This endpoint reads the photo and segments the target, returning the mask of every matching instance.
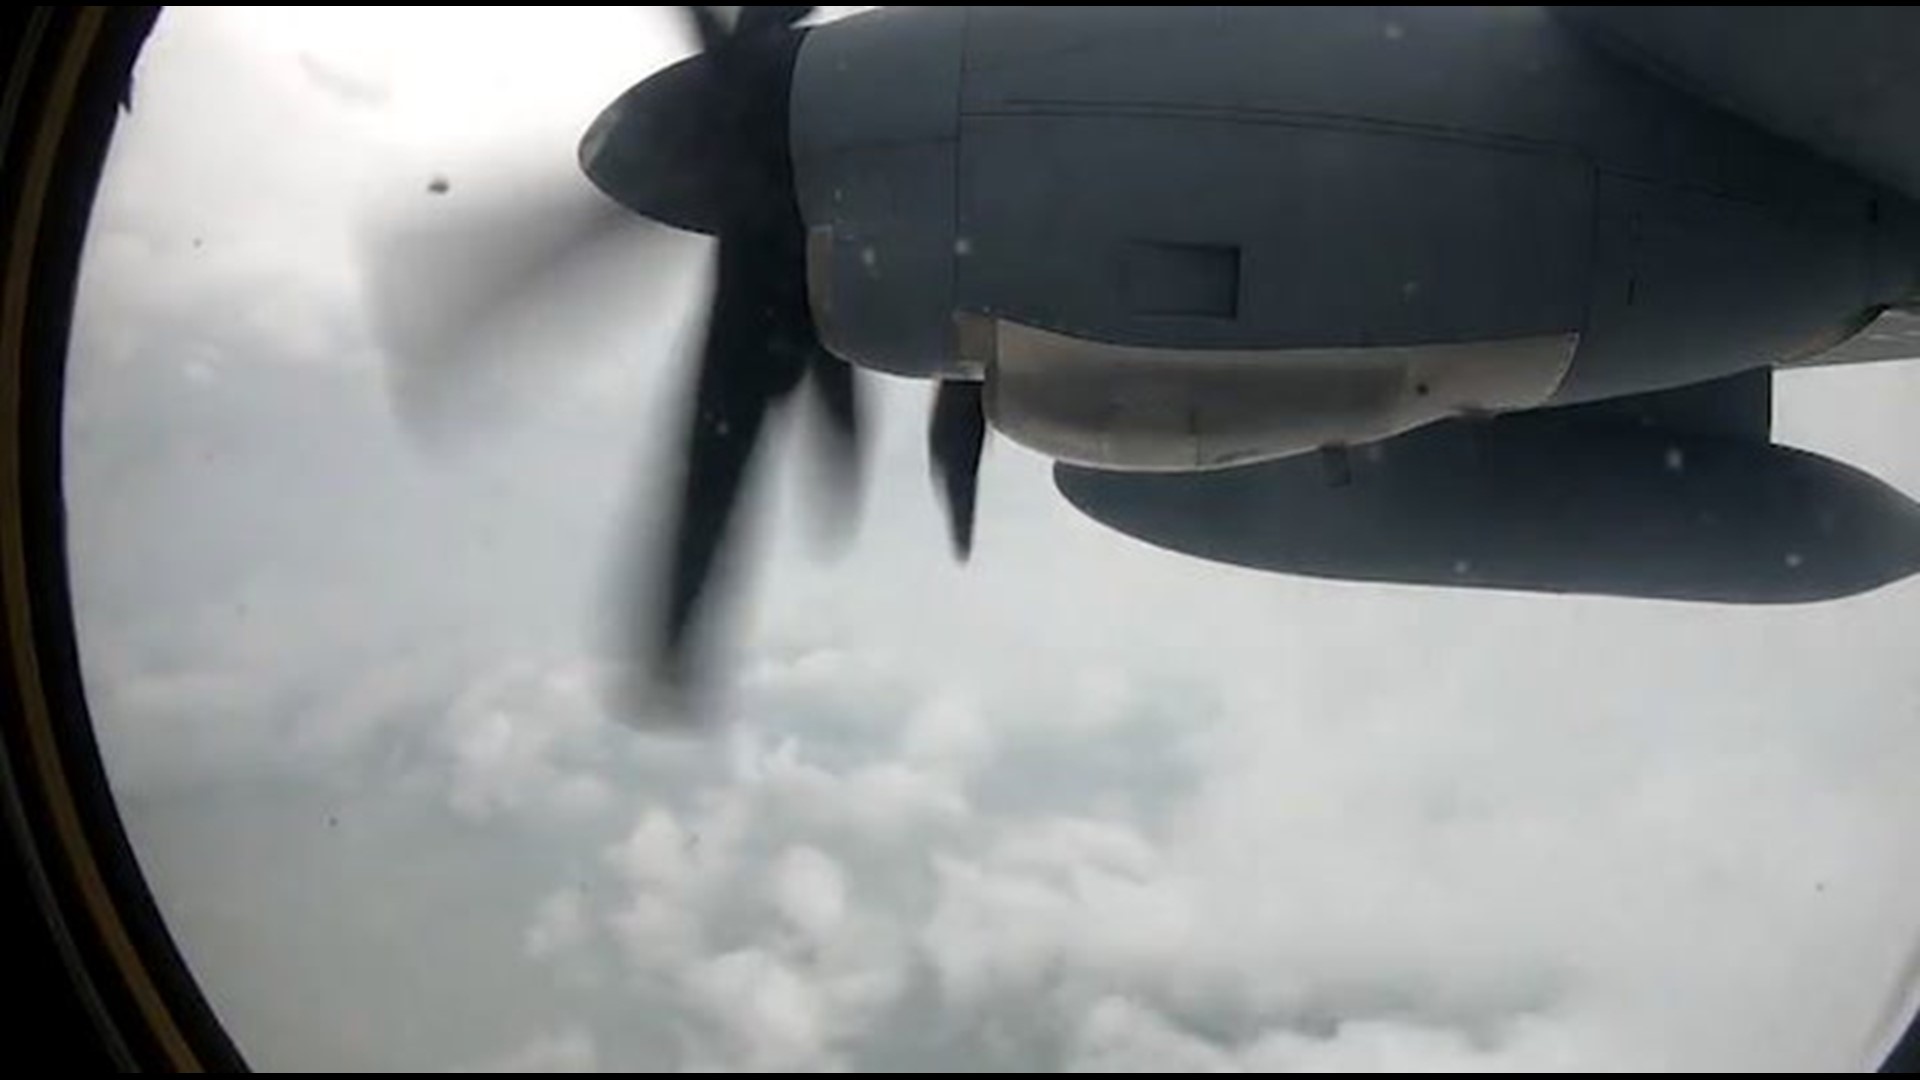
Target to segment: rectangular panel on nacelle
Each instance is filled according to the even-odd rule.
[[[961,124],[959,230],[973,253],[958,268],[960,306],[1087,337],[1132,344],[1252,348],[1408,344],[1503,339],[1577,330],[1584,318],[1592,221],[1593,171],[1577,156],[1374,131],[1261,122],[1226,110],[1205,117],[1065,110],[1024,115],[969,116]],[[1233,319],[1162,316],[1127,302],[1128,252],[1154,245],[1209,245],[1239,250],[1239,295]]]

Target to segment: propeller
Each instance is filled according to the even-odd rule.
[[[742,7],[730,26],[712,7],[680,9],[702,49],[620,93],[587,127],[577,146],[577,164],[591,186],[575,183],[559,196],[530,191],[489,226],[460,233],[486,238],[451,260],[475,280],[428,305],[393,300],[417,271],[403,258],[388,258],[374,285],[401,362],[393,383],[404,416],[448,395],[448,384],[497,381],[461,356],[488,340],[499,312],[564,302],[565,289],[608,252],[661,247],[673,228],[714,238],[715,285],[673,462],[679,469],[664,493],[671,505],[640,507],[640,519],[666,524],[659,564],[643,575],[653,593],[627,609],[624,648],[644,662],[641,690],[650,708],[663,691],[680,705],[697,683],[711,594],[730,569],[731,542],[761,442],[779,410],[794,404],[812,420],[815,483],[808,495],[815,516],[841,531],[857,499],[864,455],[861,397],[853,368],[822,346],[807,299],[807,230],[798,205],[789,146],[791,77],[811,6]],[[971,548],[977,474],[986,427],[979,383],[949,382],[938,387],[928,436],[936,486],[945,498],[955,554],[965,560]],[[400,253],[432,247],[402,244]]]
[[[929,454],[935,485],[945,500],[951,541],[955,557],[964,563],[971,554],[979,466],[987,429],[983,400],[983,384],[977,381],[942,381],[936,392],[928,434]]]
[[[612,320],[594,302],[628,281],[645,288],[668,262],[690,263],[700,238],[675,235],[610,203],[577,175],[509,160],[484,161],[485,183],[470,183],[464,170],[451,182],[437,175],[404,210],[376,223],[364,249],[367,298],[388,362],[385,374],[396,415],[410,434],[428,446],[442,448],[487,436],[564,372],[553,358],[603,354],[631,345],[625,334],[641,324],[632,311]]]
[[[638,610],[658,617],[640,628],[656,686],[683,691],[691,681],[706,593],[723,571],[738,504],[771,412],[806,385],[803,397],[826,433],[819,456],[823,517],[843,518],[859,479],[861,434],[859,394],[851,367],[821,345],[807,300],[806,229],[798,205],[789,150],[789,109],[792,72],[803,33],[792,25],[812,12],[810,6],[744,7],[730,31],[708,7],[687,9],[704,51],[641,82],[616,99],[592,124],[580,142],[580,167],[603,193],[639,215],[717,238],[717,282],[678,460],[682,466],[671,521],[661,597]]]

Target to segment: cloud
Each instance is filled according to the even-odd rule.
[[[636,971],[649,972],[691,962],[697,957],[704,944],[698,919],[672,897],[652,892],[636,891],[606,916],[609,930],[622,949],[629,964]]]
[[[944,693],[932,697],[907,719],[902,738],[902,749],[905,760],[928,767],[951,769],[964,774],[976,769],[992,751],[992,736],[983,723],[976,706],[960,693]]]
[[[1209,1073],[1238,1071],[1231,1054],[1203,1039],[1177,1029],[1163,1017],[1122,997],[1105,997],[1088,1010],[1072,1037],[1073,1043],[1065,1070],[1074,1072]]]
[[[754,796],[779,807],[802,827],[834,830],[872,844],[904,843],[926,831],[964,821],[970,812],[965,795],[950,778],[898,761],[865,762],[841,772],[805,759],[798,740],[786,737],[771,748],[748,750],[742,762],[743,779],[754,788]]]
[[[391,98],[391,88],[376,78],[358,74],[321,59],[310,52],[301,52],[298,57],[301,70],[320,88],[349,106],[370,107],[384,104]]]
[[[1716,1023],[1701,996],[1733,969],[1751,972],[1749,1008],[1789,1007],[1794,949],[1753,950],[1777,925],[1842,918],[1800,873],[1821,850],[1781,851],[1782,824],[1753,819],[1749,792],[1790,790],[1807,763],[1752,744],[1716,770],[1669,768],[1653,751],[1595,762],[1590,746],[1530,747],[1525,717],[1498,722],[1496,737],[1460,740],[1468,725],[1429,731],[1388,710],[1344,717],[1345,734],[1251,710],[1216,714],[1183,761],[1193,774],[1166,806],[1117,810],[1094,789],[1066,788],[1079,814],[1055,813],[989,781],[1049,744],[998,740],[975,758],[970,781],[900,765],[925,745],[905,721],[952,707],[936,677],[921,704],[901,706],[899,737],[850,744],[837,723],[792,727],[774,743],[742,735],[719,773],[678,796],[679,815],[649,809],[604,862],[632,891],[606,901],[635,976],[665,988],[680,1015],[700,1019],[678,1042],[681,1063],[739,1067],[869,1063],[893,1054],[976,1065],[1066,1067],[1163,1060],[1207,1068],[1450,1066],[1465,1068],[1573,1067],[1597,1059],[1697,1065],[1725,1059],[1755,1035],[1738,1023],[1704,1039],[1698,1026]],[[1845,835],[1861,826],[1852,809],[1800,791],[1794,814],[1818,834]],[[1150,756],[1167,736],[1123,723],[1075,743],[1094,757],[1112,740]],[[804,717],[815,689],[797,681],[755,706]],[[1064,674],[1057,687],[1111,710],[1111,690],[1098,681]],[[709,1015],[749,974],[761,982],[725,1016]],[[1524,753],[1539,776],[1504,775],[1500,754]],[[1698,967],[1671,965],[1678,939]],[[1776,1059],[1798,1043],[1785,1036],[1764,1051]],[[864,994],[835,999],[858,971]]]
[[[773,866],[770,876],[770,892],[774,906],[793,928],[815,941],[829,940],[845,918],[847,910],[847,888],[842,869],[836,860],[812,846],[800,845],[786,849]]]
[[[637,886],[676,889],[691,884],[695,870],[693,848],[697,840],[683,830],[671,814],[658,808],[648,810],[624,840],[607,851],[606,862],[619,877]]]
[[[599,1061],[592,1034],[580,1027],[570,1027],[553,1034],[541,1036],[503,1058],[484,1067],[479,1071],[508,1073],[583,1073],[599,1071]]]
[[[816,989],[778,959],[760,950],[744,949],[697,962],[686,978],[695,1015],[712,1027],[717,1047],[696,1046],[685,1065],[704,1071],[703,1067],[747,1071],[816,1071],[832,1068],[837,1061],[824,1053],[822,1023]],[[715,1050],[726,1055],[715,1061]]]
[[[585,819],[612,807],[616,800],[607,780],[580,760],[602,741],[601,719],[595,710],[590,677],[581,664],[529,674],[510,668],[464,694],[449,707],[440,735],[447,747],[448,800],[455,813],[478,821],[530,806],[566,818]]]

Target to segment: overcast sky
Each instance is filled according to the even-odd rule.
[[[1850,1068],[1883,1050],[1919,971],[1920,669],[1920,581],[1829,604],[1763,609],[1371,587],[1235,571],[1157,551],[1084,520],[1053,492],[1044,460],[1000,440],[987,453],[975,561],[952,567],[921,451],[924,387],[871,379],[879,438],[858,542],[837,562],[817,558],[791,455],[769,477],[721,734],[695,741],[639,732],[606,717],[594,689],[607,593],[668,437],[707,264],[698,241],[624,257],[532,321],[552,378],[470,437],[423,447],[397,420],[364,255],[376,225],[506,198],[524,178],[570,169],[577,134],[606,99],[686,50],[671,20],[651,9],[274,10],[169,9],[147,52],[102,193],[85,268],[68,418],[69,496],[83,662],[103,749],[143,866],[200,982],[250,1061],[265,1068]],[[1920,497],[1920,366],[1781,378],[1777,436],[1853,463]]]

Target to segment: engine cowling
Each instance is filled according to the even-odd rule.
[[[963,339],[986,344],[987,412],[997,429],[1016,441],[1061,461],[1104,468],[1143,471],[1195,471],[1284,457],[1322,446],[1381,440],[1443,417],[1526,407],[1545,400],[1562,379],[1577,343],[1576,335],[1553,335],[1489,342],[1423,346],[1273,350],[1218,350],[1201,353],[1106,344],[997,320]]]
[[[795,69],[793,142],[816,322],[828,347],[860,365],[925,378],[985,378],[990,419],[1007,436],[1065,461],[1126,470],[1204,469],[1392,436],[1444,416],[1517,410],[1663,390],[1802,355],[1860,325],[1876,305],[1910,299],[1920,250],[1920,219],[1909,202],[1610,58],[1540,12],[1480,9],[961,8],[878,12],[814,30]]]

